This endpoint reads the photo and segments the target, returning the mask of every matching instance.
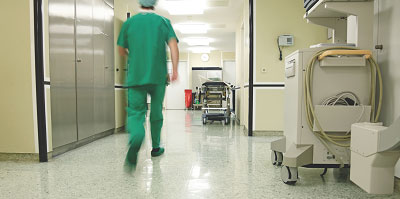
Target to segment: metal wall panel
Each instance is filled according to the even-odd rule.
[[[107,4],[104,0],[94,0],[94,4],[93,8],[94,12],[94,34],[93,38],[94,44],[94,87],[94,114],[95,132],[103,132],[115,128],[115,119],[114,102],[115,98],[114,89],[114,53],[113,22],[114,11],[109,1]]]
[[[105,83],[106,103],[106,107],[105,111],[106,117],[105,126],[109,129],[115,128],[115,95],[114,86],[115,82],[114,79],[115,75],[114,56],[114,7],[113,9],[114,1],[112,0],[107,0],[107,3],[105,3],[105,22],[104,20],[105,26],[105,63],[104,61],[105,67]]]
[[[91,136],[95,134],[94,125],[94,108],[93,104],[94,100],[94,70],[93,31],[93,5],[92,0],[80,0],[76,2],[76,53],[77,65],[76,69],[77,103],[77,115],[78,135],[78,139],[81,140]]]
[[[115,128],[115,117],[114,66],[114,19],[113,0],[78,0],[74,1],[66,0],[49,0],[50,32],[50,61],[52,92],[51,91],[52,102],[53,146],[56,148],[69,144]]]
[[[58,147],[77,141],[76,108],[75,72],[75,47],[74,24],[75,10],[74,1],[66,0],[51,0],[49,3],[49,33],[51,78],[51,95],[52,135],[52,144],[54,148]]]
[[[103,0],[93,0],[93,13],[94,11],[93,26],[94,58],[94,126],[96,132],[103,132],[108,130],[105,124],[106,122],[105,108],[107,105],[105,89],[105,63],[104,65],[105,57],[105,46],[104,37],[105,22],[104,24],[105,16],[105,6]]]

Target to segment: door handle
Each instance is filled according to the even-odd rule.
[[[77,63],[81,63],[83,61],[81,59],[77,59],[76,61]]]
[[[109,35],[101,31],[101,34],[107,37],[109,36]]]

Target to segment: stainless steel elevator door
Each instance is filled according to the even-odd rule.
[[[93,5],[92,0],[80,0],[76,2],[76,56],[77,62],[76,71],[77,113],[78,139],[81,140],[91,136],[95,134],[94,125],[94,104],[93,106],[94,98],[94,68],[93,29]]]
[[[51,85],[53,140],[53,146],[56,148],[85,139],[92,136],[115,128],[114,71],[114,19],[113,0],[49,0],[50,53]]]
[[[51,103],[52,125],[52,137],[53,147],[56,148],[77,141],[76,108],[76,101],[75,76],[76,72],[75,67],[75,41],[74,26],[75,10],[74,1],[66,0],[59,0],[55,1],[49,1],[49,43],[51,75]]]

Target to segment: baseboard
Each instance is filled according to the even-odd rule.
[[[0,161],[9,161],[26,162],[38,162],[39,160],[39,154],[23,153],[0,153]]]
[[[115,134],[120,133],[125,133],[126,131],[126,130],[125,126],[121,126],[123,127],[116,128],[114,132]]]
[[[283,136],[283,131],[253,131],[253,136]],[[243,131],[244,135],[248,136],[248,130],[244,125],[244,129]]]
[[[253,131],[253,135],[256,136],[283,136],[283,131]]]
[[[52,157],[54,157],[62,154],[69,151],[80,147],[90,143],[94,141],[98,140],[107,136],[114,134],[115,130],[116,129],[112,129],[107,131],[106,131],[92,136],[76,142],[72,143],[53,149],[52,153]]]
[[[237,124],[240,125],[240,121],[236,116],[234,120],[234,122],[235,120]]]

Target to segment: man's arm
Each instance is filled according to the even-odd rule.
[[[173,71],[171,79],[172,82],[177,80],[178,78],[178,68],[179,56],[179,52],[177,40],[173,38],[172,40],[171,38],[168,44],[168,45],[170,49],[171,54],[171,58],[173,67]]]
[[[118,45],[119,53],[121,56],[127,56],[128,54],[128,50],[126,48],[119,46]]]

